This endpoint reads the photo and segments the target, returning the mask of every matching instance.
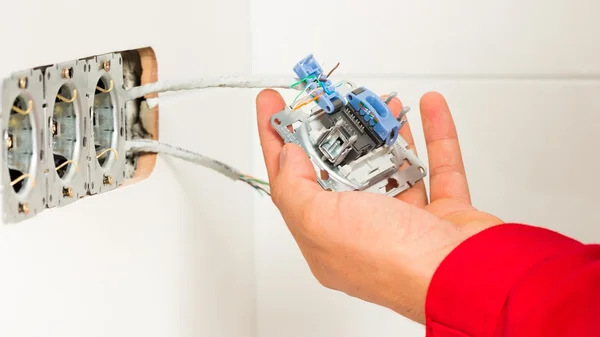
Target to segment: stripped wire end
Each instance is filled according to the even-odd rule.
[[[262,195],[263,193],[269,195],[267,196],[271,196],[270,190],[270,186],[268,182],[249,176],[245,175],[243,175],[238,179],[245,183],[251,186],[252,187]]]
[[[312,75],[307,76],[296,82],[291,85],[290,88],[295,88],[301,84],[305,84],[305,88],[296,96],[290,107],[294,112],[305,106],[313,102],[317,102],[324,94],[332,94],[331,89],[327,90],[325,83],[340,65],[339,61],[334,68],[330,70],[327,75],[323,77],[323,73],[319,74],[318,76]],[[309,79],[312,79],[318,86],[307,93],[307,91],[311,86],[306,84]],[[337,88],[343,84],[343,82],[339,82],[335,87]],[[306,95],[300,99],[300,98],[304,94]]]

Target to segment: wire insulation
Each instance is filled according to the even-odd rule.
[[[284,89],[290,89],[290,83],[298,81],[298,78],[290,77],[275,76],[271,77],[267,76],[224,76],[222,77],[213,77],[199,78],[194,80],[180,81],[160,81],[129,89],[126,93],[126,99],[131,100],[143,97],[149,94],[187,90],[193,90],[211,88],[254,88],[259,89],[263,88]],[[293,89],[304,90],[303,86]]]
[[[126,152],[134,152],[161,153],[174,157],[214,170],[235,181],[240,180],[258,190],[270,195],[269,183],[242,173],[236,169],[226,164],[219,161],[183,148],[153,140],[145,139],[138,139],[134,140],[130,140],[126,142]]]

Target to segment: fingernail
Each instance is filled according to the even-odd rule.
[[[284,166],[287,154],[287,148],[288,147],[284,146],[280,154],[280,168],[282,168]]]

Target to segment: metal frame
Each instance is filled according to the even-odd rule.
[[[88,148],[90,159],[90,182],[88,185],[88,193],[95,194],[106,192],[114,189],[122,185],[125,179],[125,126],[123,78],[123,72],[122,59],[121,54],[111,53],[95,57],[95,58],[88,61],[88,67],[91,67],[88,85],[92,90],[89,99],[89,106],[92,107],[88,126],[91,134]],[[106,167],[101,166],[98,161],[95,149],[95,138],[93,124],[94,112],[94,94],[97,83],[102,77],[107,75],[113,82],[113,86],[110,93],[114,109],[113,120],[114,132],[112,142],[116,154],[111,152],[107,153],[110,157]],[[107,61],[109,66],[105,67]]]
[[[5,144],[0,153],[0,194],[3,224],[17,223],[33,217],[47,209],[65,206],[85,197],[99,194],[146,179],[153,171],[157,155],[152,153],[125,153],[127,137],[131,137],[133,133],[127,131],[127,115],[142,116],[131,123],[148,123],[149,137],[157,139],[158,127],[158,108],[148,109],[144,98],[126,103],[124,74],[138,85],[148,84],[157,80],[157,63],[155,54],[150,47],[146,47],[69,60],[55,64],[34,67],[14,73],[0,81],[0,128]],[[55,151],[69,160],[68,173],[57,172],[54,157]],[[95,145],[97,141],[100,151],[111,149],[105,153],[108,161],[103,167],[97,160]],[[105,88],[97,91],[97,84],[100,78],[107,79]],[[103,91],[105,95],[101,98],[95,94]],[[112,80],[111,90],[107,90],[110,80]],[[60,90],[66,84],[69,90]],[[94,111],[96,98],[98,111]],[[110,110],[114,118],[107,117]],[[64,113],[64,119],[57,116]],[[157,93],[146,97],[156,97]],[[95,122],[92,117],[99,117]]]
[[[48,147],[47,160],[50,171],[48,175],[48,194],[47,199],[48,207],[59,207],[67,205],[86,195],[89,177],[88,164],[90,159],[88,150],[90,135],[88,124],[89,114],[89,98],[91,94],[88,83],[88,65],[86,61],[80,60],[59,64],[45,70],[46,121],[47,129],[47,141]],[[61,87],[66,84],[77,90],[77,95],[73,103],[75,107],[76,121],[76,141],[73,161],[78,165],[71,165],[64,179],[60,178],[54,165],[52,123],[54,116],[55,98]],[[70,68],[74,70],[71,78],[65,77],[64,70]]]
[[[365,191],[394,196],[408,189],[426,176],[425,166],[412,150],[409,150],[407,143],[400,135],[392,147],[383,146],[343,167],[335,167],[322,159],[316,141],[319,135],[315,136],[310,133],[315,127],[323,128],[323,132],[327,132],[319,121],[319,117],[326,113],[318,107],[312,110],[310,116],[301,110],[295,111],[286,106],[286,109],[272,116],[271,124],[278,133],[285,143],[294,143],[302,147],[309,157],[317,173],[317,180],[324,190],[339,191]],[[400,169],[406,161],[410,162],[410,167]],[[390,184],[392,179],[396,181],[397,186],[389,188],[396,184]],[[327,172],[327,176],[322,178],[321,171]],[[296,129],[292,126],[301,123]],[[293,127],[293,132],[288,128]]]
[[[44,151],[46,130],[45,122],[43,75],[40,70],[30,70],[12,74],[9,78],[4,80],[2,86],[2,103],[0,111],[1,130],[5,144],[7,143],[10,117],[14,101],[21,96],[32,102],[32,108],[28,115],[32,129],[32,154],[29,173],[34,178],[35,182],[28,178],[22,191],[16,193],[11,185],[11,180],[7,165],[8,161],[8,150],[6,145],[1,146],[1,159],[4,164],[1,174],[1,184],[0,188],[3,200],[3,223],[15,223],[32,217],[46,209],[46,178],[45,173],[48,167]]]

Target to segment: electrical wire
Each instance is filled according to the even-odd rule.
[[[323,93],[322,93],[310,100],[301,104],[300,104],[293,109],[293,111],[296,111],[305,106],[311,103],[312,102],[316,101],[321,97],[323,96]]]
[[[184,81],[159,81],[129,89],[126,93],[126,100],[131,100],[143,97],[149,94],[169,92],[176,91],[212,88],[259,88],[289,89],[304,90],[304,87],[295,88],[298,86],[290,87],[289,82],[299,81],[297,78],[276,76],[271,77],[267,76],[224,76],[220,77],[207,77]]]
[[[290,105],[290,107],[294,112],[302,107],[307,105],[324,95],[324,92],[316,96],[315,97],[315,93],[320,89],[324,90],[323,86],[318,86],[312,90],[306,95],[302,97],[302,99],[298,99],[302,94],[306,92],[306,89],[298,94],[294,101]],[[346,81],[341,81],[334,86],[337,88],[345,84],[349,85],[350,87],[354,87],[353,83]]]
[[[153,140],[145,139],[137,139],[135,140],[130,140],[126,142],[126,151],[140,153],[161,153],[187,161],[213,170],[218,172],[235,181],[239,180],[249,185],[258,191],[270,195],[270,187],[268,182],[264,181],[242,173],[236,169],[226,164],[219,161],[194,152],[180,147]]]
[[[318,86],[312,90],[298,101],[297,99],[291,104],[291,108],[294,110],[298,110],[296,108],[299,106],[307,105],[304,103],[309,100],[312,96],[313,99],[315,97],[315,93],[320,89],[322,89],[322,87]],[[299,94],[306,92],[304,91]],[[319,94],[322,95],[323,93]]]
[[[260,89],[264,88],[283,89],[293,89],[301,91],[294,101],[295,102],[307,88],[304,86],[299,87],[299,85],[305,83],[310,78],[315,78],[320,86],[325,90],[325,88],[320,80],[322,73],[318,76],[310,75],[302,79],[278,76],[230,76],[198,78],[199,79],[180,81],[160,81],[132,88],[126,91],[125,97],[127,101],[143,97],[150,94],[213,88],[253,88]],[[148,108],[152,109],[159,104],[159,98],[151,98],[147,100]],[[339,61],[336,66],[325,76],[326,80],[340,66]],[[288,85],[291,81],[295,81],[292,85]]]
[[[326,76],[326,79],[330,79],[329,78],[335,71],[340,65],[340,62],[338,62],[335,67],[331,70],[330,71]]]

